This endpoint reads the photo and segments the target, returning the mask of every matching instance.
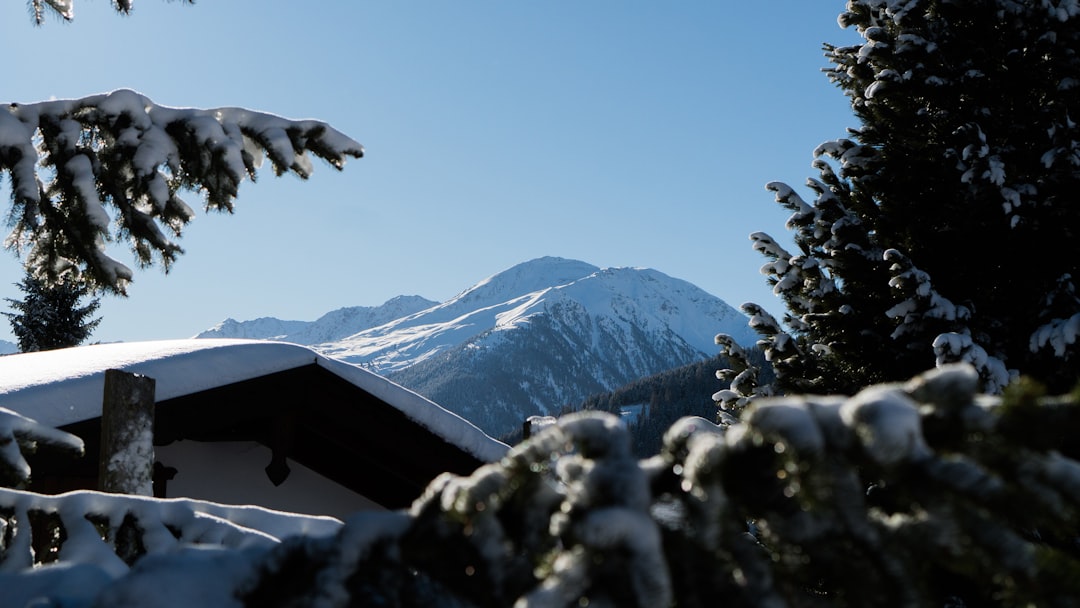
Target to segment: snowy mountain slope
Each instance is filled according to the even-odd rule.
[[[490,434],[501,436],[517,428],[529,415],[556,415],[564,406],[575,405],[588,395],[604,391],[638,378],[705,358],[701,353],[669,335],[649,334],[632,327],[625,328],[593,316],[579,304],[570,301],[555,303],[543,314],[536,315],[512,330],[491,330],[467,342],[389,375],[392,380],[424,395],[476,424]]]
[[[230,318],[209,329],[198,334],[194,338],[218,338],[273,339],[305,345],[310,345],[335,341],[369,328],[384,324],[393,320],[433,306],[438,303],[418,296],[397,296],[379,306],[369,307],[362,306],[341,308],[327,313],[315,321],[291,321],[267,317],[241,322]]]
[[[548,257],[523,263],[485,279],[443,303],[332,343],[318,345],[319,350],[331,356],[355,363],[364,363],[380,373],[387,373],[404,368],[460,344],[498,324],[499,318],[552,286],[564,285],[599,271],[597,267],[573,260]]]
[[[338,343],[338,357],[364,361],[397,382],[431,398],[493,434],[501,435],[514,429],[530,414],[557,414],[561,407],[577,403],[588,395],[607,390],[636,379],[714,356],[718,352],[712,338],[719,332],[731,333],[743,344],[753,344],[755,337],[747,326],[745,317],[717,298],[688,283],[652,270],[622,268],[601,270],[567,284],[546,288],[457,317],[449,324],[424,323],[424,313],[415,316],[410,327],[375,328]],[[453,343],[471,329],[473,335],[463,342]],[[407,336],[407,329],[416,329],[421,337]]]
[[[669,331],[704,356],[715,354],[714,335],[721,332],[733,334],[740,343],[751,344],[757,339],[747,326],[745,317],[719,299],[688,283],[649,269],[601,269],[578,261],[547,257],[520,264],[484,280],[442,304],[329,344],[317,345],[320,352],[355,363],[363,363],[380,373],[391,374],[470,341],[490,331],[505,331],[518,328],[560,303],[574,302],[603,320],[598,323],[621,327],[625,333],[631,325],[649,333]]]

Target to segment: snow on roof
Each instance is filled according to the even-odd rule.
[[[327,358],[306,347],[289,343],[254,340],[215,339],[180,340],[104,344],[0,357],[0,405],[48,426],[57,427],[100,416],[106,369],[119,369],[152,377],[156,382],[156,400],[161,401],[295,368],[315,364],[388,403],[425,428],[483,461],[496,461],[504,455],[509,447],[487,435],[474,425],[410,390],[357,366]]]

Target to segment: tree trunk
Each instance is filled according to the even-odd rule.
[[[148,496],[153,496],[152,483],[154,455],[153,438],[155,394],[155,379],[146,376],[111,369],[106,371],[103,401],[99,466],[99,491]]]

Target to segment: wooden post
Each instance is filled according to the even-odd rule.
[[[99,491],[148,496],[153,496],[152,482],[154,457],[153,438],[155,395],[155,380],[149,377],[120,370],[111,369],[105,371],[105,378],[101,424],[101,448],[99,460]]]

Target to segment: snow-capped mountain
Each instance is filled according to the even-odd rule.
[[[246,327],[252,331],[236,337],[273,337],[308,344],[328,356],[363,365],[414,390],[474,422],[490,434],[501,435],[515,429],[528,415],[557,413],[563,406],[578,403],[587,395],[611,389],[626,382],[716,355],[715,334],[730,333],[742,344],[752,344],[757,338],[748,326],[746,317],[718,298],[689,283],[648,268],[601,268],[578,261],[549,257],[522,263],[480,282],[447,301],[407,312],[387,322],[371,325],[343,338],[340,331],[320,330],[264,319],[246,323],[226,322],[199,337],[225,337]],[[347,316],[336,311],[315,322]],[[317,336],[334,336],[320,342]]]
[[[588,345],[593,348],[602,333],[628,336],[637,333],[678,343],[686,350],[706,357],[716,353],[715,333],[730,333],[748,344],[756,339],[746,324],[746,318],[719,299],[690,284],[649,269],[618,268],[602,269],[579,261],[548,257],[526,262],[486,279],[444,303],[319,347],[320,351],[340,359],[362,364],[388,376],[459,346],[494,343],[506,339],[502,333],[525,328],[538,317],[560,311],[566,321],[575,316],[589,317],[591,326],[576,328],[593,336]]]

